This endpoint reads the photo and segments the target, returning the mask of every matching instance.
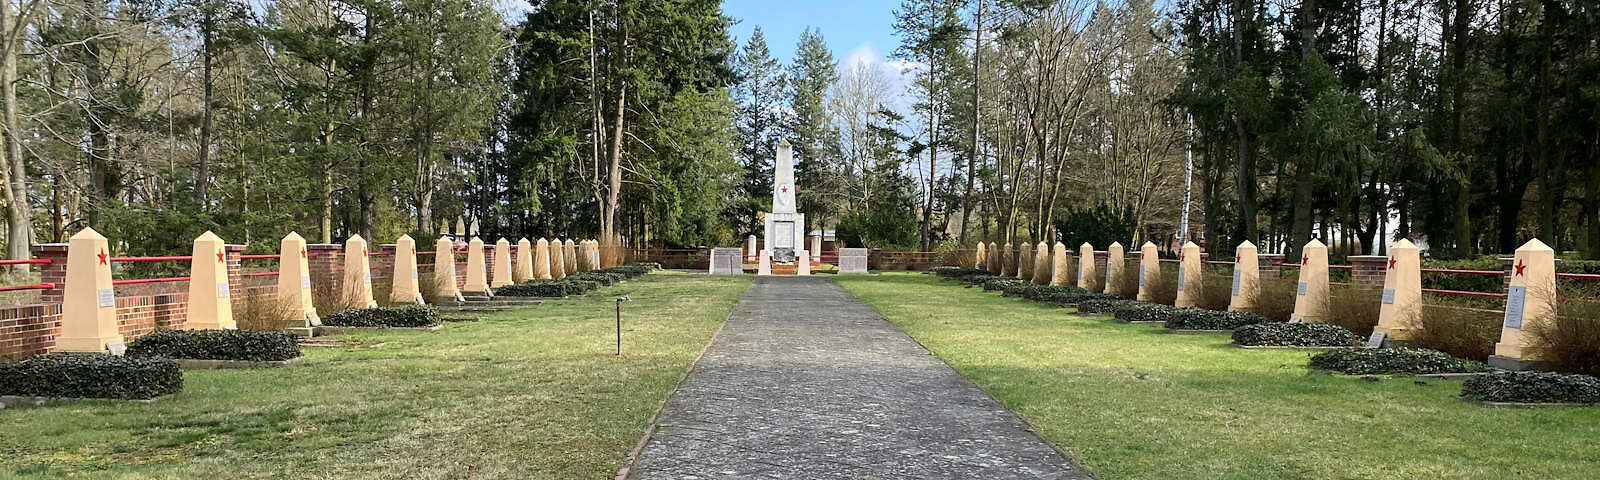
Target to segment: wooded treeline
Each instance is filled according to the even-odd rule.
[[[463,218],[490,234],[591,236],[659,246],[730,245],[762,228],[757,214],[770,209],[773,145],[781,137],[795,144],[800,207],[814,228],[834,228],[847,244],[920,249],[953,248],[982,240],[1172,239],[1183,216],[1185,144],[1192,141],[1194,175],[1189,235],[1220,255],[1245,238],[1290,253],[1314,235],[1354,253],[1382,251],[1384,231],[1425,240],[1438,257],[1507,251],[1534,235],[1559,248],[1600,257],[1600,14],[1590,2],[1451,0],[1185,0],[1162,12],[1148,0],[905,0],[896,10],[898,47],[887,62],[840,63],[817,29],[801,36],[792,61],[774,60],[761,29],[736,44],[717,0],[537,0],[509,23],[485,0],[278,0],[257,4],[228,1],[7,0],[0,12],[0,132],[8,256],[23,259],[31,242],[58,241],[84,225],[103,230],[126,254],[179,252],[202,229],[265,246],[291,228],[326,242],[356,232],[382,241],[406,232],[432,236]]]

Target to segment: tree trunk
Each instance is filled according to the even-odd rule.
[[[202,122],[200,128],[197,150],[197,164],[195,185],[198,207],[202,212],[208,209],[209,164],[213,119],[212,103],[213,99],[212,50],[212,39],[215,29],[212,5],[208,3],[201,5],[202,13],[201,29],[202,85]]]
[[[4,192],[7,211],[7,258],[20,260],[29,258],[33,235],[31,212],[27,202],[27,179],[26,164],[17,133],[21,131],[18,119],[16,90],[18,50],[21,46],[20,32],[15,30],[21,28],[23,11],[13,11],[10,1],[0,7],[0,35],[5,41],[0,52],[0,94],[3,98],[3,129],[0,133],[3,149],[0,167],[9,171],[0,172],[0,180],[4,181]],[[7,270],[7,279],[14,283],[24,280],[30,271],[27,265],[15,265]]]

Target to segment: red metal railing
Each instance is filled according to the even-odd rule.
[[[39,284],[29,285],[12,286],[0,287],[0,292],[30,290],[43,290],[55,288],[55,284],[49,283],[43,283]]]
[[[49,264],[53,261],[49,259],[23,259],[21,260],[0,260],[0,265],[11,265],[34,264]]]
[[[114,285],[134,285],[139,284],[162,283],[185,281],[189,281],[192,277],[186,276],[181,277],[174,277],[143,279],[132,279],[116,280],[111,283]]]

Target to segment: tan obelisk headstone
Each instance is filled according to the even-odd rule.
[[[102,352],[107,350],[109,345],[113,352],[120,352],[123,346],[116,315],[115,294],[113,290],[107,239],[90,228],[86,228],[70,237],[59,335],[56,339],[55,351],[72,352]]]
[[[1495,346],[1495,354],[1489,358],[1491,365],[1506,369],[1523,370],[1542,359],[1537,351],[1531,349],[1527,331],[1553,322],[1558,302],[1558,294],[1556,288],[1556,267],[1554,250],[1538,239],[1532,239],[1516,250],[1513,261],[1500,340]]]
[[[314,305],[309,267],[309,256],[304,238],[295,232],[291,232],[280,241],[279,266],[279,273],[277,281],[277,297],[283,308],[288,310],[288,317],[296,327],[305,328],[322,325]]]
[[[544,238],[540,238],[536,243],[535,247],[536,253],[533,261],[534,265],[534,277],[543,280],[552,279],[550,250],[548,240]]]
[[[567,255],[565,254],[564,245],[560,239],[552,239],[551,243],[550,262],[549,267],[551,272],[552,278],[559,279],[567,277],[566,261]]]
[[[1003,246],[1002,262],[1003,260],[1002,271],[1000,276],[1005,277],[1015,277],[1017,274],[1017,259],[1016,251],[1012,244],[1009,242]]]
[[[1242,311],[1254,307],[1254,297],[1259,288],[1259,271],[1258,248],[1251,242],[1247,240],[1236,247],[1236,252],[1230,294],[1229,311]]]
[[[1200,305],[1204,286],[1202,281],[1203,265],[1199,246],[1190,241],[1184,244],[1181,254],[1177,279],[1177,294],[1174,306],[1179,308],[1196,307]]]
[[[1417,320],[1420,316],[1423,303],[1420,278],[1420,256],[1418,247],[1407,239],[1402,239],[1391,246],[1385,274],[1384,289],[1381,294],[1380,315],[1379,323],[1374,329],[1374,339],[1369,339],[1369,345],[1380,344],[1384,340],[1408,340]]]
[[[1328,270],[1327,246],[1317,239],[1313,239],[1302,248],[1294,311],[1289,322],[1294,323],[1306,322],[1319,323],[1325,319],[1330,301]]]
[[[377,306],[372,292],[370,267],[366,240],[359,235],[353,235],[345,242],[344,257],[344,271],[343,282],[346,298],[353,300],[353,303],[369,308],[373,308]]]
[[[580,272],[579,267],[581,266],[579,261],[575,242],[570,237],[564,241],[564,254],[565,252],[564,264],[565,272],[569,276]],[[597,268],[598,262],[597,256],[589,265],[587,271]]]
[[[795,250],[796,256],[797,276],[810,276],[810,255],[808,250]]]
[[[226,243],[212,232],[207,231],[194,240],[191,261],[191,270],[186,311],[188,316],[184,328],[191,330],[220,330],[237,328],[232,312],[226,261],[224,249]]]
[[[1033,261],[1032,244],[1025,241],[1019,246],[1019,250],[1016,256],[1017,270],[1016,278],[1031,282],[1034,263]]]
[[[465,286],[463,288],[464,292],[473,293],[491,293],[489,288],[487,267],[485,260],[484,244],[480,238],[472,237],[468,245]]]
[[[1053,264],[1052,275],[1050,285],[1055,286],[1070,286],[1071,258],[1065,245],[1060,242],[1056,242],[1053,247]]]
[[[591,265],[600,266],[602,257],[602,248],[601,243],[597,240],[590,240],[590,248],[592,261]],[[614,260],[620,260],[621,256],[617,256]]]
[[[1152,301],[1154,297],[1153,286],[1160,275],[1160,265],[1158,248],[1154,243],[1147,241],[1141,247],[1137,301]]]
[[[1113,242],[1108,248],[1107,263],[1104,286],[1102,290],[1107,293],[1114,293],[1122,295],[1128,294],[1121,290],[1126,273],[1125,248],[1120,242]]]
[[[462,236],[466,235],[466,227],[463,218],[458,217],[455,222],[452,232],[455,236]]]
[[[973,264],[971,268],[976,269],[980,269],[987,268],[986,247],[983,242],[979,242],[976,247],[975,255]]]
[[[494,252],[491,286],[496,288],[512,284],[511,267],[512,264],[510,258],[511,250],[509,241],[505,238],[501,238],[496,241]]]
[[[417,264],[415,240],[408,235],[403,235],[397,239],[394,254],[394,261],[391,279],[391,286],[390,301],[397,304],[412,303],[422,305],[426,303],[419,286],[419,273]]]
[[[756,261],[758,254],[758,250],[757,237],[754,235],[748,235],[744,252],[746,262],[752,262]]]
[[[457,282],[457,274],[453,241],[447,237],[441,236],[436,242],[434,272],[436,294],[441,298],[447,298],[454,299],[459,302],[462,298]]]
[[[771,266],[770,252],[765,250],[761,250],[758,255],[758,265],[757,276],[767,276],[772,275]]]
[[[517,242],[515,259],[516,265],[513,271],[513,281],[517,283],[522,283],[533,279],[535,274],[533,264],[533,249],[531,243],[528,239],[522,238]]]
[[[1078,287],[1091,292],[1098,291],[1096,270],[1093,246],[1086,242],[1080,245],[1079,252]]]
[[[1048,242],[1041,241],[1034,247],[1033,272],[1031,283],[1038,285],[1049,285],[1052,279],[1053,270],[1050,258],[1050,248]]]
[[[989,242],[989,250],[986,250],[987,258],[983,260],[989,262],[989,266],[985,269],[989,269],[989,274],[1000,275],[1000,245],[997,245],[993,242]]]

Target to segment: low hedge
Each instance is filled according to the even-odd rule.
[[[158,332],[138,337],[128,344],[127,355],[131,357],[161,357],[177,359],[231,360],[242,361],[285,361],[302,356],[295,338],[289,333],[235,330],[174,330]]]
[[[177,363],[170,359],[160,358],[116,356],[100,353],[52,353],[36,356],[16,362],[0,363],[0,395],[65,398],[149,399],[181,391],[183,384],[182,373]]]
[[[1122,296],[1114,294],[1094,293],[1081,290],[1062,293],[1051,294],[1043,296],[1036,300],[1064,304],[1081,304],[1085,302],[1100,300],[1126,300]]]
[[[989,271],[982,269],[974,269],[952,266],[942,266],[929,269],[930,272],[943,278],[952,279],[959,279],[981,275],[990,275]]]
[[[1032,300],[1042,300],[1048,298],[1053,298],[1060,295],[1068,294],[1085,293],[1086,291],[1076,287],[1070,286],[1030,285],[1020,296]]]
[[[1336,325],[1317,323],[1279,323],[1275,322],[1241,326],[1233,330],[1232,339],[1234,343],[1244,346],[1350,346],[1357,345],[1360,340],[1356,335],[1344,328]]]
[[[1162,304],[1145,302],[1134,302],[1120,309],[1113,313],[1113,318],[1120,322],[1146,322],[1155,321],[1166,322],[1178,311],[1174,307]]]
[[[1313,368],[1355,375],[1384,374],[1424,374],[1485,372],[1492,370],[1488,365],[1475,361],[1457,358],[1441,351],[1413,348],[1386,348],[1380,349],[1350,348],[1323,352],[1311,357],[1308,366]]]
[[[986,291],[1004,291],[1007,287],[1026,286],[1030,286],[1029,282],[1014,278],[1002,277],[983,282],[983,289]]]
[[[495,295],[513,297],[541,297],[560,298],[571,294],[570,288],[574,283],[563,279],[561,280],[538,280],[519,284],[503,286],[495,290]]]
[[[1591,404],[1600,403],[1600,378],[1584,375],[1543,372],[1519,371],[1515,372],[1498,372],[1471,378],[1463,383],[1462,397],[1488,402],[1549,403],[1580,403]]]
[[[658,262],[632,262],[624,267],[636,267],[645,269],[646,273],[657,270],[660,270],[664,267]]]
[[[345,310],[331,314],[323,318],[323,324],[329,326],[352,327],[389,327],[408,328],[429,327],[437,325],[441,322],[437,308],[422,306],[408,306],[401,308],[378,308]]]
[[[1079,313],[1098,314],[1114,314],[1124,308],[1133,308],[1138,302],[1121,298],[1112,299],[1107,298],[1096,299],[1088,300],[1077,303],[1077,309]]]
[[[990,281],[1001,279],[999,276],[984,272],[985,273],[961,277],[958,280],[967,285],[978,285],[980,286]]]
[[[1205,309],[1179,309],[1167,321],[1165,328],[1169,329],[1190,330],[1232,330],[1248,325],[1266,323],[1267,319],[1260,315],[1248,312],[1211,310]]]

